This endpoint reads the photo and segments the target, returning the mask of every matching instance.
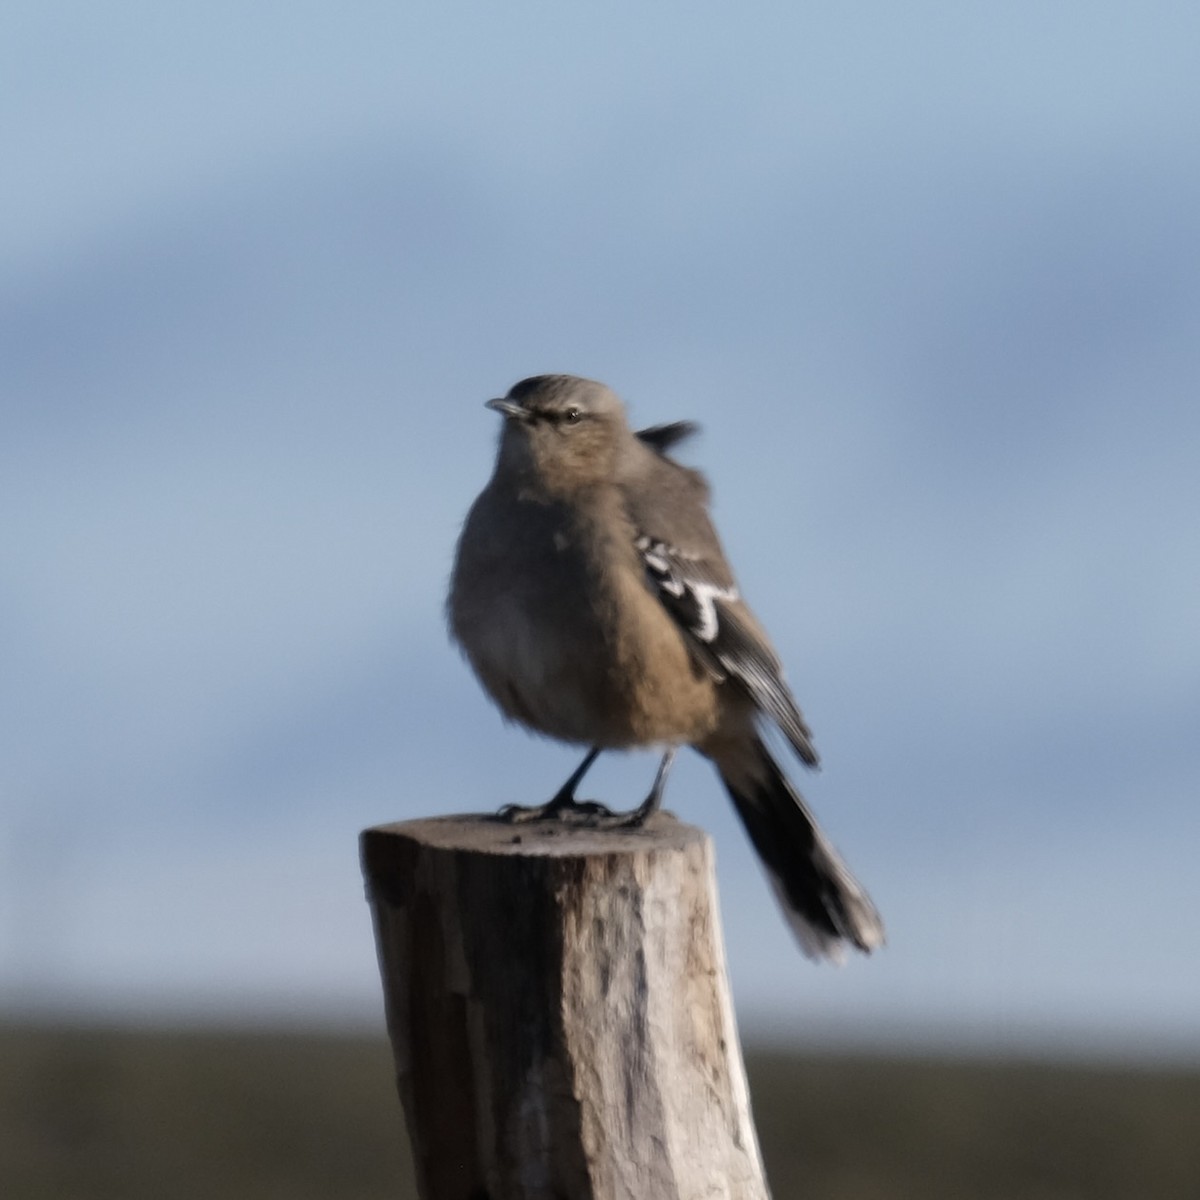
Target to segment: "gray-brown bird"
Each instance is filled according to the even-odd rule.
[[[759,725],[765,720],[777,726],[805,765],[817,765],[811,734],[786,684],[767,636],[741,597],[708,514],[709,487],[701,474],[669,458],[667,451],[696,428],[685,421],[633,433],[617,395],[598,382],[564,374],[526,378],[488,405],[504,417],[494,473],[469,512],[458,546],[448,602],[450,629],[485,688],[507,717],[550,737],[592,747],[580,766],[548,804],[503,810],[507,819],[519,821],[556,817],[600,825],[637,825],[657,808],[677,747],[688,744],[713,761],[806,954],[837,959],[847,943],[867,953],[884,942],[883,924],[871,900],[850,873],[765,745]],[[574,799],[576,787],[601,751],[649,746],[666,749],[652,789],[640,807],[623,814]]]

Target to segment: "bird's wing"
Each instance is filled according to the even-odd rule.
[[[627,507],[636,532],[634,544],[652,591],[683,632],[698,660],[718,677],[728,680],[749,695],[758,710],[777,724],[803,762],[814,767],[819,762],[810,731],[782,677],[777,658],[740,595],[706,511],[707,487],[701,475],[664,461],[665,472],[626,491]]]
[[[636,435],[639,440],[662,456],[684,441],[694,436],[701,430],[697,423],[685,420],[652,426],[638,431]]]

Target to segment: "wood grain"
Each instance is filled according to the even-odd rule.
[[[710,840],[664,812],[638,830],[595,832],[544,822],[517,828],[487,817],[436,818],[374,828],[362,834],[363,863],[372,907],[397,1077],[424,1200],[760,1200],[767,1196],[726,976]]]

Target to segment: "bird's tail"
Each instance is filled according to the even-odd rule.
[[[739,739],[737,746],[711,755],[754,847],[769,876],[795,936],[806,956],[840,961],[845,943],[867,953],[885,942],[883,923],[872,901],[851,874],[760,738]]]

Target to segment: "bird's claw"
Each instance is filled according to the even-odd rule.
[[[608,829],[641,823],[632,819],[638,815],[639,809],[630,813],[614,812],[602,803],[595,801],[560,800],[556,798],[544,804],[533,806],[510,804],[503,807],[494,815],[496,820],[511,824],[525,824],[544,821],[555,821],[575,828]]]

